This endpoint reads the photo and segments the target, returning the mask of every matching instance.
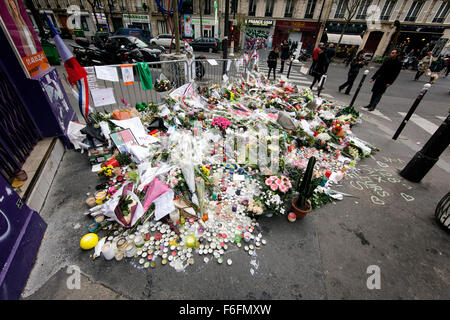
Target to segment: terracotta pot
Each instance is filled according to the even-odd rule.
[[[296,215],[297,219],[301,219],[305,217],[312,209],[312,208],[311,204],[309,200],[307,200],[308,209],[306,210],[302,210],[296,207],[295,204],[297,198],[294,198],[291,200],[292,210]]]

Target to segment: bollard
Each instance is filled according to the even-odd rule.
[[[406,179],[413,182],[420,182],[421,180],[429,171],[439,159],[439,156],[443,153],[450,143],[450,116],[449,114],[441,125],[431,137],[420,151],[415,154],[415,155],[400,173],[401,176]]]
[[[432,85],[428,83],[426,84],[425,84],[423,88],[414,102],[406,116],[395,133],[392,139],[395,140],[397,139],[401,132],[404,128],[412,115],[416,109],[423,97],[431,86]]]
[[[288,70],[287,77],[289,80],[289,77],[293,61],[293,59],[291,56],[290,61],[289,67]]]
[[[366,69],[364,72],[363,76],[353,97],[349,106],[353,106],[354,103],[365,80],[369,72],[370,71]]]

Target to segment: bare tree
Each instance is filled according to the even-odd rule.
[[[342,29],[340,37],[338,42],[336,46],[336,51],[338,51],[341,42],[344,34],[349,24],[355,16],[358,11],[359,7],[360,9],[361,4],[365,4],[367,2],[364,0],[334,0],[339,9],[341,13],[343,9],[343,17],[345,21],[345,23]]]
[[[96,24],[96,31],[100,30],[99,29],[99,25],[96,13],[96,8],[97,8],[99,4],[99,0],[85,0],[88,2],[92,9],[94,16],[94,17]]]

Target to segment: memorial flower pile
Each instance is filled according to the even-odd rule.
[[[128,142],[112,138],[113,133],[124,130],[111,121],[114,117],[112,113],[92,116],[110,151],[98,175],[105,180],[97,189],[106,191],[101,205],[90,208],[88,215],[95,219],[100,216],[106,217],[95,229],[113,247],[115,260],[132,259],[137,268],[155,267],[157,261],[163,265],[167,264],[180,271],[196,261],[223,263],[224,253],[231,247],[243,247],[251,257],[266,243],[258,220],[260,216],[285,215],[291,211],[291,201],[299,195],[299,184],[307,171],[312,174],[313,193],[309,200],[313,210],[334,200],[330,187],[345,177],[347,172],[357,165],[357,161],[370,155],[376,148],[355,136],[351,130],[359,121],[359,113],[351,107],[337,105],[331,101],[315,98],[310,90],[293,86],[287,81],[273,84],[263,75],[252,71],[247,78],[221,87],[217,84],[201,88],[191,83],[171,91],[165,101],[159,105],[148,102],[138,103],[135,108],[137,114],[130,114],[130,118],[138,118]],[[158,90],[171,90],[169,81],[161,80],[154,86]],[[308,160],[312,157],[316,158],[314,170],[307,170]],[[124,219],[117,219],[116,208],[121,210]],[[116,175],[109,161],[119,168]]]

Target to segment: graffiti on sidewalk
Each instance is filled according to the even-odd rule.
[[[402,165],[405,161],[398,158],[383,157],[382,159],[378,160],[372,158],[376,161],[375,165],[370,166],[366,164],[359,164],[358,168],[348,174],[348,177],[351,179],[350,186],[358,190],[367,192],[370,196],[370,201],[376,205],[385,205],[388,198],[394,194],[390,191],[392,187],[402,190],[399,194],[405,202],[410,202],[416,199],[410,194],[413,187],[396,172],[392,165]]]

